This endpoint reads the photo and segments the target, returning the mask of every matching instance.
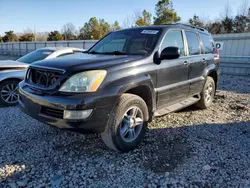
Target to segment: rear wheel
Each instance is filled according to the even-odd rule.
[[[215,83],[213,78],[209,76],[208,76],[205,84],[201,94],[201,98],[199,102],[195,105],[198,107],[202,109],[205,109],[211,106],[214,99],[215,91]]]
[[[147,128],[149,115],[148,114],[148,109],[146,104],[144,100],[138,96],[131,94],[123,94],[120,99],[116,107],[111,114],[105,130],[101,135],[104,142],[109,148],[120,151],[125,152],[135,149],[137,145],[141,142],[145,134]]]
[[[18,86],[19,82],[16,80],[7,80],[0,83],[0,103],[6,106],[14,106],[18,104]]]

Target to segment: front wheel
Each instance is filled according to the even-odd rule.
[[[146,104],[144,100],[138,96],[131,94],[123,94],[120,98],[117,105],[111,114],[105,130],[101,135],[102,139],[106,145],[110,148],[114,150],[125,152],[135,149],[137,145],[141,142],[145,134],[147,128],[149,116],[148,109]]]
[[[212,77],[208,76],[205,84],[203,89],[201,93],[201,97],[200,101],[196,104],[196,106],[202,109],[205,109],[211,106],[214,99],[215,91],[216,90],[214,79]]]
[[[0,83],[0,103],[4,105],[5,106],[14,106],[18,104],[18,86],[19,82],[16,80],[7,80]]]

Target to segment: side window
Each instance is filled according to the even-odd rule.
[[[185,55],[184,48],[184,44],[183,39],[182,32],[178,30],[170,30],[166,35],[163,41],[161,48],[162,51],[164,48],[172,46],[173,47],[177,47],[181,50],[180,51],[181,56],[183,56]]]
[[[204,34],[200,34],[201,39],[203,44],[203,50],[205,54],[214,53],[215,51],[215,47],[214,42],[211,36],[209,35]]]
[[[197,34],[194,32],[186,31],[185,34],[186,32],[187,44],[188,42],[189,55],[199,55],[201,53],[199,40]]]

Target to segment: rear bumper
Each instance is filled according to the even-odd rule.
[[[30,92],[28,87],[21,82],[19,89],[19,105],[22,111],[25,113],[41,122],[63,129],[69,129],[73,131],[83,132],[87,131],[100,133],[104,131],[106,125],[109,118],[111,112],[119,96],[98,97],[90,94],[84,95],[73,96],[57,95],[58,96],[47,95],[43,96],[34,94]],[[67,120],[63,119],[63,110],[87,110],[89,109],[93,109],[92,113],[87,119],[83,120]],[[46,114],[43,109],[48,109],[53,110],[56,112],[51,114]]]

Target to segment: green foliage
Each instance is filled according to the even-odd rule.
[[[53,31],[48,34],[48,38],[46,39],[49,41],[56,41],[63,40],[63,38],[61,34],[60,35],[59,31],[55,31],[57,30]]]
[[[98,40],[100,39],[111,31],[111,27],[110,24],[103,19],[98,20],[96,17],[91,17],[93,18],[90,18],[89,22],[84,24],[84,25],[80,30],[80,34],[78,38],[82,40],[90,40],[88,39]],[[119,27],[119,23],[117,21],[116,25],[117,29]]]
[[[198,18],[200,17],[195,14],[192,19],[189,19],[189,24],[194,26],[203,27],[204,27],[204,23]]]
[[[6,33],[5,31],[5,36],[1,39],[5,42],[13,42],[18,41],[18,37],[17,37],[15,33],[14,35],[14,31],[7,31]]]
[[[0,43],[4,42],[3,41],[2,37],[0,35]]]
[[[154,24],[158,25],[161,24],[169,24],[180,21],[181,19],[177,14],[174,9],[173,6],[173,4],[171,0],[159,0],[157,4],[156,5],[156,9],[155,7],[156,13],[156,17],[154,17]]]
[[[152,15],[150,12],[148,12],[144,9],[142,13],[142,15],[141,15],[137,18],[136,23],[135,21],[136,26],[147,26],[151,25],[151,21]]]
[[[234,20],[232,18],[226,17],[221,21],[222,29],[221,33],[232,33],[233,32],[233,28]]]
[[[35,41],[35,35],[32,33],[26,33],[24,34],[19,37],[19,41]]]
[[[210,33],[215,34],[221,34],[221,30],[222,26],[221,22],[217,21],[218,22],[210,23],[206,24],[206,28]]]
[[[250,14],[249,16],[241,15],[237,15],[234,20],[233,24],[234,32],[237,33],[242,33],[249,32],[250,30]]]
[[[116,22],[112,25],[112,31],[118,30],[122,29],[121,28],[118,21],[114,21]]]

